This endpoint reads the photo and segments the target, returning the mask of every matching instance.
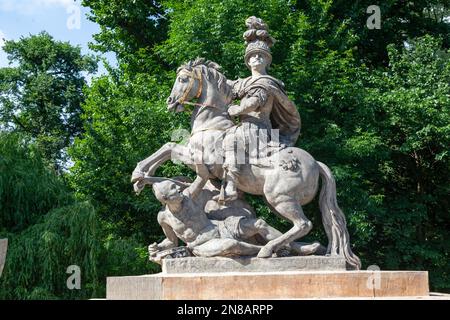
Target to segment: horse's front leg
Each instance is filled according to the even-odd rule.
[[[187,147],[170,142],[163,145],[159,150],[154,153],[149,157],[139,162],[134,170],[132,174],[131,182],[135,183],[143,179],[146,175],[149,176],[153,175],[157,168],[167,161],[170,160],[175,161],[179,161],[193,168],[194,168],[190,153]]]

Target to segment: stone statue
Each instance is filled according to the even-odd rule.
[[[220,67],[215,63],[199,58],[181,66],[177,71],[177,77],[167,102],[169,111],[181,112],[186,110],[186,106],[192,106],[191,125],[191,135],[186,145],[168,142],[152,155],[138,163],[132,175],[135,190],[139,192],[146,185],[146,180],[154,176],[156,169],[168,160],[180,161],[197,172],[198,176],[182,199],[191,199],[191,210],[195,203],[193,190],[203,183],[204,172],[198,173],[199,168],[206,169],[208,178],[211,182],[218,180],[232,182],[234,186],[227,186],[231,197],[225,196],[225,200],[232,201],[243,193],[263,196],[270,209],[276,214],[290,221],[292,225],[290,230],[274,238],[267,238],[268,242],[258,247],[240,246],[237,250],[257,252],[258,258],[268,258],[309,233],[313,225],[303,212],[302,207],[312,201],[318,192],[320,177],[322,184],[319,201],[323,224],[328,238],[327,254],[343,256],[351,269],[360,269],[360,259],[352,252],[345,217],[337,203],[335,181],[330,169],[324,164],[314,159],[308,152],[294,146],[300,130],[300,118],[297,110],[284,93],[282,82],[263,73],[271,58],[267,52],[271,38],[268,34],[267,27],[260,19],[251,18],[247,20],[249,29],[244,36],[248,42],[246,60],[252,71],[252,77],[231,84],[220,71]],[[257,145],[268,146],[270,151],[259,161],[246,161],[233,168],[238,173],[229,178],[226,160],[223,151],[224,140],[230,139],[225,134],[240,132],[238,139],[235,135],[236,144],[251,139],[257,139]],[[212,227],[213,223],[197,216],[196,222],[189,229],[196,234],[217,234],[219,227]],[[188,243],[193,242],[198,250],[197,236],[188,237],[183,231],[176,236],[185,237]],[[230,114],[239,116],[245,125],[243,129],[237,128]],[[271,129],[279,129],[279,141],[265,130]],[[229,106],[235,98],[241,98],[241,104]],[[203,232],[200,228],[212,228],[207,232]],[[253,150],[246,150],[246,154],[250,154]],[[256,129],[258,136],[253,136]]]
[[[270,226],[263,220],[252,217],[247,209],[237,207],[231,208],[233,212],[221,220],[211,220],[203,208],[204,201],[198,198],[209,178],[209,173],[206,166],[198,165],[197,170],[199,176],[193,184],[186,184],[172,179],[156,178],[150,178],[146,180],[148,184],[153,184],[153,190],[156,197],[164,206],[158,215],[158,221],[167,237],[159,244],[154,243],[149,246],[150,258],[158,263],[160,252],[174,254],[171,250],[177,248],[175,252],[180,252],[178,245],[179,239],[186,243],[188,251],[182,256],[189,256],[191,252],[195,256],[203,257],[224,256],[255,256],[262,247],[258,240],[264,244],[282,235],[282,233]],[[318,242],[311,244],[293,242],[283,250],[286,254],[292,251],[298,255],[306,255],[325,250]]]
[[[8,240],[6,239],[0,239],[0,277],[1,277],[5,262],[6,258],[7,248],[8,244]]]

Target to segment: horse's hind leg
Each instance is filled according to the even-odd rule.
[[[240,229],[243,231],[241,236],[244,240],[253,236],[258,235],[267,243],[283,235],[282,233],[268,224],[264,220],[260,219],[241,219],[240,222]],[[327,249],[318,242],[310,243],[298,242],[294,241],[289,244],[290,249],[297,254],[303,256],[314,254],[325,254]]]
[[[312,228],[312,223],[306,218],[300,205],[295,199],[291,199],[281,202],[271,201],[269,198],[268,200],[276,211],[282,216],[293,223],[293,227],[276,239],[270,241],[262,248],[258,254],[258,258],[264,258],[271,257],[272,253],[296,240],[308,234]]]

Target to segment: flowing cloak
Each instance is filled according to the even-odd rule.
[[[233,91],[236,95],[236,98],[241,99],[251,90],[259,88],[264,89],[269,94],[273,96],[273,104],[270,117],[273,130],[274,129],[279,129],[280,142],[288,146],[293,146],[296,142],[300,133],[301,123],[300,115],[295,105],[288,97],[284,89],[284,83],[268,75],[264,75],[254,78],[250,77],[242,80],[238,80],[233,83]]]

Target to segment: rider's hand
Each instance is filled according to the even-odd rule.
[[[238,105],[231,105],[228,109],[228,114],[231,116],[235,116],[239,114],[240,112],[240,106]]]

